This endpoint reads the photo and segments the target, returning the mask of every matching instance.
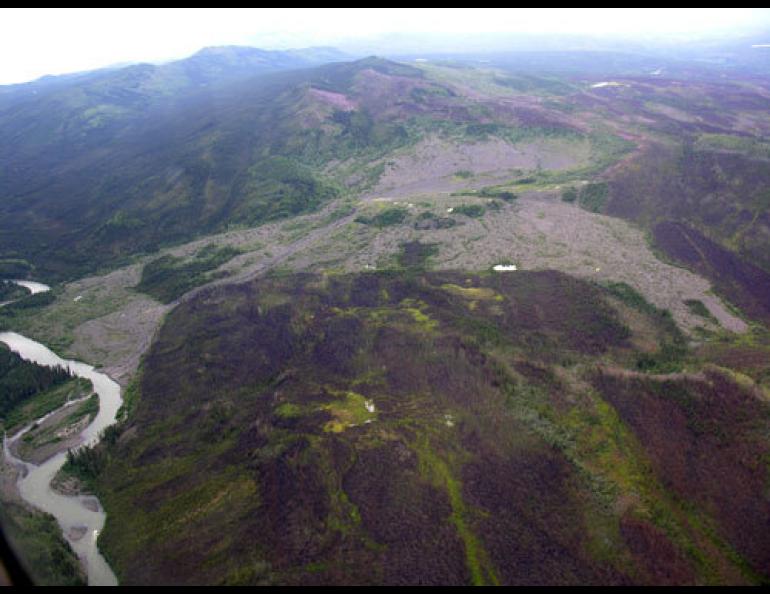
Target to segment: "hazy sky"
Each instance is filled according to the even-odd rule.
[[[770,28],[770,11],[764,9],[315,9],[0,9],[0,84],[26,81],[41,76],[96,68],[122,62],[153,61],[184,57],[205,46],[232,44],[254,45],[267,48],[307,47],[311,45],[360,46],[362,39],[393,33],[431,33],[454,34],[485,33],[564,33],[627,37],[658,35],[696,35],[731,32],[747,32]]]

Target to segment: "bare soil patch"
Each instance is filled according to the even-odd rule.
[[[459,143],[431,136],[397,156],[387,159],[385,169],[376,187],[367,194],[368,198],[384,196],[399,198],[439,192],[450,192],[462,189],[478,188],[506,181],[518,172],[535,169],[558,170],[570,169],[580,163],[580,145],[566,147],[557,142],[546,140],[520,143],[513,145],[499,138]]]

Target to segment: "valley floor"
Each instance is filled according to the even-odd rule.
[[[143,263],[164,253],[179,257],[189,256],[207,245],[230,246],[242,252],[217,270],[224,276],[208,284],[244,282],[271,271],[352,272],[393,267],[402,244],[413,240],[436,245],[437,250],[429,265],[436,270],[487,270],[499,263],[514,263],[519,270],[557,270],[597,282],[624,282],[638,290],[650,303],[670,311],[681,328],[691,334],[699,327],[742,333],[748,325],[712,293],[709,282],[693,273],[660,260],[651,249],[643,232],[621,220],[590,212],[560,200],[555,192],[528,192],[517,199],[477,218],[456,215],[457,224],[449,229],[419,230],[414,225],[422,213],[446,217],[448,209],[468,204],[488,205],[490,199],[444,194],[424,194],[405,200],[366,201],[356,205],[332,203],[320,212],[284,222],[210,236],[145,258],[131,266],[64,285],[54,304],[19,320],[18,330],[46,344],[59,346],[65,355],[96,363],[126,386],[164,316],[174,304],[161,304],[134,289],[140,279]],[[408,216],[402,224],[377,229],[354,221],[357,215],[394,207],[406,209]],[[686,303],[689,299],[702,302],[714,319],[695,315]],[[343,207],[355,208],[354,213],[338,215]],[[202,290],[199,286],[183,299]]]

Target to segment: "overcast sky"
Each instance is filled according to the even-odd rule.
[[[370,9],[0,9],[0,84],[27,81],[46,74],[56,74],[96,68],[124,62],[155,61],[184,57],[205,46],[233,44],[252,45],[273,49],[327,45],[342,47],[361,47],[362,40],[391,33],[427,33],[450,34],[488,33],[528,33],[583,34],[631,38],[639,36],[683,36],[770,31],[770,11],[764,9]]]

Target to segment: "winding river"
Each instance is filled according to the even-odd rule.
[[[97,548],[97,538],[104,525],[106,516],[98,502],[93,496],[64,496],[50,488],[50,482],[66,461],[66,452],[59,453],[38,466],[18,459],[10,452],[10,445],[24,433],[20,432],[13,439],[4,439],[3,449],[7,460],[21,469],[18,486],[21,497],[35,507],[53,515],[61,526],[64,536],[85,564],[89,585],[117,585],[117,578]],[[100,407],[95,420],[81,432],[82,443],[92,445],[98,441],[101,433],[105,428],[115,422],[117,412],[122,402],[119,385],[105,374],[97,372],[92,366],[76,361],[62,359],[43,345],[14,332],[0,332],[0,340],[23,358],[42,365],[67,367],[74,375],[89,379],[99,397]],[[14,281],[18,284],[28,287],[33,294],[50,289],[46,285],[24,281]]]

